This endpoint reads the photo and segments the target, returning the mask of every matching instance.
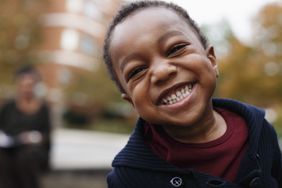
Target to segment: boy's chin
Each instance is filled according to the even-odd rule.
[[[150,122],[154,122],[151,124],[155,125],[159,125],[164,127],[177,128],[181,129],[182,128],[192,127],[197,122],[197,118],[188,118],[190,119],[186,118],[187,119],[179,118],[175,119],[175,118],[173,119],[167,119],[164,121],[165,120],[157,121],[147,121]]]

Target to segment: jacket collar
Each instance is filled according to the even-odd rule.
[[[144,136],[144,131],[143,126],[145,123],[144,119],[139,118],[137,122],[136,127],[129,140],[125,147],[123,148],[115,158],[112,164],[113,167],[123,166],[126,167],[132,167],[144,169],[151,169],[165,171],[180,171],[176,167],[172,165],[161,159],[151,151],[150,147],[145,143]]]
[[[265,121],[265,112],[261,109],[251,105],[228,99],[228,100],[215,99],[213,102],[215,106],[222,107],[230,110],[242,116],[246,120],[248,128],[248,137],[249,135],[248,144],[249,146],[243,159],[242,159],[236,180],[239,184],[244,185],[246,184],[255,177],[260,175],[262,172],[259,160],[260,156],[259,157],[258,150],[260,137],[262,130],[263,125]]]
[[[240,102],[230,99],[213,99],[213,105],[217,107],[221,107],[236,113],[238,114],[245,119],[248,127],[249,145],[253,146],[248,148],[248,154],[253,156],[256,155],[257,150],[258,146],[258,142],[262,127],[264,120],[265,114],[264,110],[248,104]]]
[[[113,167],[123,166],[124,167],[133,167],[137,168],[155,170],[168,171],[172,172],[173,171],[181,172],[179,171],[190,171],[188,170],[182,170],[172,165],[161,159],[153,153],[149,147],[145,142],[143,134],[143,126],[145,122],[143,119],[139,118],[136,127],[129,140],[127,144],[120,152],[115,158],[112,164]],[[215,107],[219,107],[227,109],[236,113],[242,116],[247,122],[249,133],[249,145],[251,145],[247,151],[248,155],[243,159],[244,163],[247,162],[255,163],[256,166],[256,161],[253,160],[256,156],[258,145],[258,140],[261,130],[264,118],[264,111],[253,106],[239,102],[234,100],[226,99],[213,99],[213,104]]]

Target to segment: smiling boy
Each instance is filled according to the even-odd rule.
[[[176,5],[158,1],[143,1],[129,4],[121,9],[113,21],[108,31],[104,49],[104,58],[113,79],[122,93],[122,98],[130,102],[140,117],[137,123],[136,128],[125,148],[117,155],[113,162],[113,169],[108,178],[108,187],[138,187],[142,188],[157,187],[268,187],[278,188],[282,186],[282,173],[281,156],[276,135],[273,129],[264,119],[264,112],[252,106],[231,100],[223,99],[212,99],[218,74],[217,64],[213,46],[209,45],[197,26],[184,10]]]

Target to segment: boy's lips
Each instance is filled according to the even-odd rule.
[[[189,82],[177,84],[170,88],[162,92],[157,101],[157,104],[160,105],[171,105],[181,101],[188,97],[191,93],[194,85],[195,85],[196,82],[194,80],[193,82]]]

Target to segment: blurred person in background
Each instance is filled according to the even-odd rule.
[[[40,76],[36,69],[30,65],[25,65],[17,70],[15,74],[16,90],[15,98],[7,100],[1,107],[0,114],[0,188],[40,188],[40,183],[39,179],[42,172],[48,169],[50,145],[50,133],[51,129],[49,111],[49,107],[45,101],[38,97],[36,88],[40,82]]]

